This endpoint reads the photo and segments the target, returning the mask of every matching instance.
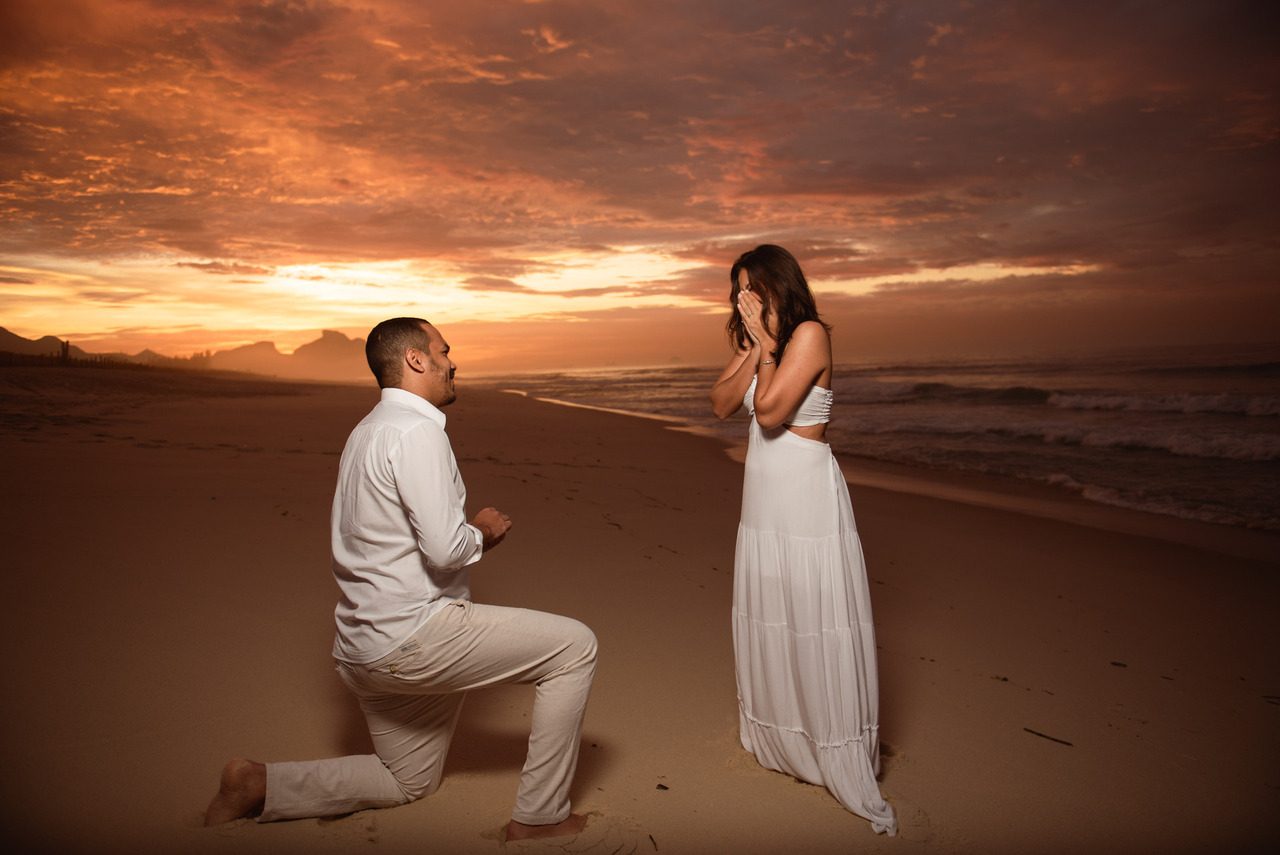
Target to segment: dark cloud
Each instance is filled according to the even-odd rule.
[[[722,301],[726,266],[741,251],[766,240],[792,247],[817,283],[939,273],[981,264],[1039,270],[1055,284],[1063,266],[1107,273],[1108,289],[1142,295],[1200,278],[1205,258],[1221,272],[1221,299],[1251,305],[1256,271],[1276,266],[1280,74],[1273,3],[1181,0],[795,2],[708,0],[680,4],[562,0],[468,4],[406,0],[210,0],[121,0],[52,4],[15,0],[0,11],[0,246],[8,256],[101,260],[154,257],[213,274],[258,275],[295,262],[431,261],[467,291],[521,293],[520,277],[553,271],[552,252],[605,256],[638,246],[694,265],[668,280],[539,293]],[[995,299],[980,282],[949,282],[939,294]],[[1090,294],[1090,280],[1076,275],[1064,284]],[[917,283],[891,293],[925,293]]]

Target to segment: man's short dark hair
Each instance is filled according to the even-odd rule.
[[[428,322],[419,318],[402,318],[388,319],[380,323],[369,333],[365,346],[366,358],[380,388],[398,387],[403,377],[404,354],[409,347],[429,351],[430,339],[424,327]]]

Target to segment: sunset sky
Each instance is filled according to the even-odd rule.
[[[187,354],[270,340],[287,352],[332,328],[355,338],[389,315],[424,315],[444,330],[463,369],[720,362],[726,356],[727,270],[738,253],[764,241],[788,246],[804,263],[843,360],[1093,351],[1128,345],[1280,341],[1280,65],[1274,4],[1225,0],[900,2],[704,0],[226,2],[222,0],[3,0],[0,18],[0,326],[31,339],[52,333],[87,350]]]

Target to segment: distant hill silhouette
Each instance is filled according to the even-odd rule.
[[[67,349],[68,357],[77,360],[108,359],[112,361],[169,368],[244,372],[291,379],[342,381],[372,380],[364,355],[364,339],[350,339],[339,331],[323,330],[319,339],[300,346],[290,356],[280,353],[273,342],[260,342],[225,351],[209,352],[188,357],[166,357],[148,349],[134,355],[117,353],[93,354],[71,344]],[[59,357],[65,343],[52,335],[30,340],[0,327],[0,351],[31,356]]]
[[[24,338],[13,333],[0,326],[0,352],[6,352],[30,355],[61,355],[63,342],[55,337],[47,336],[34,340]],[[72,345],[69,350],[69,355],[73,358],[85,358],[89,355],[79,348]]]

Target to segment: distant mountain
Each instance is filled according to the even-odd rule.
[[[145,349],[131,358],[131,360],[142,364],[153,365],[163,365],[172,361],[170,357],[163,356],[149,349]]]
[[[149,349],[132,356],[124,354],[91,354],[72,344],[69,348],[69,356],[76,359],[109,358],[114,360],[162,367],[245,372],[292,379],[347,381],[369,380],[371,376],[365,359],[363,339],[352,339],[337,331],[323,330],[319,339],[300,346],[290,356],[280,353],[274,343],[265,341],[228,350],[196,355],[188,358],[163,356]],[[0,351],[30,355],[60,355],[64,343],[55,337],[47,336],[34,340],[24,338],[0,327]]]
[[[62,350],[63,342],[53,336],[45,336],[37,340],[25,339],[0,326],[0,351],[30,355],[60,355]],[[69,355],[74,358],[86,358],[88,354],[73,344],[69,349]]]
[[[201,358],[205,363],[202,367],[218,370],[238,371],[272,375],[283,375],[288,357],[279,352],[273,342],[266,341],[214,353],[210,356]]]
[[[325,330],[321,334],[321,338],[298,347],[289,358],[293,361],[292,367],[306,373],[300,376],[342,379],[372,379],[365,354],[365,339],[349,339],[340,332]]]

